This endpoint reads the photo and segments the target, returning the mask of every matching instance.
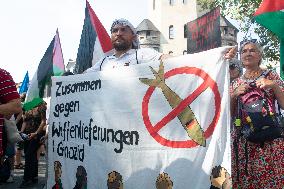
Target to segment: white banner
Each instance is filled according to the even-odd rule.
[[[84,188],[104,189],[109,188],[139,189],[172,188],[165,185],[172,185],[176,189],[193,188],[206,189],[210,187],[210,176],[212,168],[220,165],[230,172],[230,150],[229,131],[230,121],[228,97],[229,76],[227,65],[222,59],[224,47],[200,53],[171,58],[161,62],[154,62],[79,75],[60,77],[53,77],[49,132],[48,151],[49,156],[48,165],[48,188],[52,188],[56,184],[65,189],[69,189],[79,185],[87,184]]]

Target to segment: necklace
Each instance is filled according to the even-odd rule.
[[[260,76],[260,75],[262,71],[263,70],[259,68],[257,71],[253,71],[247,72],[244,74],[244,77],[247,79],[254,79]]]

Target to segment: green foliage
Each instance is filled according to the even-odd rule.
[[[262,1],[263,0],[208,0],[197,0],[198,5],[200,5],[201,9],[205,10],[209,10],[220,5],[221,9],[221,14],[236,20],[239,21],[240,25],[239,30],[247,34],[245,38],[249,38],[251,36],[252,32],[258,35],[260,44],[264,47],[264,57],[271,61],[279,61],[280,57],[279,46],[279,42],[278,38],[269,31],[255,22],[253,15],[259,6]]]

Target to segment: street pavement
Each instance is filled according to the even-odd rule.
[[[39,162],[39,170],[38,179],[38,183],[33,185],[29,187],[26,188],[28,189],[42,189],[45,187],[46,179],[46,158],[41,156]],[[22,169],[15,169],[14,172],[14,182],[12,183],[1,183],[0,185],[0,189],[17,189],[19,186],[21,184],[24,172],[24,170]]]

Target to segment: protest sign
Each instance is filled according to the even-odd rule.
[[[53,77],[49,128],[48,165],[48,189],[55,185],[73,189],[75,185],[98,189],[115,188],[148,189],[160,188],[163,184],[174,185],[174,188],[193,188],[208,189],[210,185],[210,174],[213,167],[220,165],[230,172],[230,154],[229,127],[230,123],[228,89],[229,83],[227,66],[222,59],[223,47],[205,52],[192,55],[187,55],[171,58],[161,62],[152,62],[84,74],[65,77]]]
[[[188,23],[187,24],[187,32],[188,30],[187,39],[187,50],[188,54],[191,54],[211,49],[216,48],[221,46],[221,41],[220,20],[220,8],[218,7],[200,17]]]

